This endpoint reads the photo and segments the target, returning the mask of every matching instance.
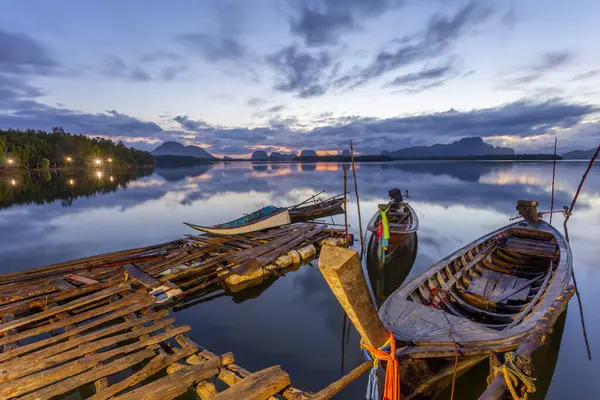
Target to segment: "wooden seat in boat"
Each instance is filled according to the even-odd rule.
[[[553,258],[556,256],[557,244],[552,242],[530,239],[519,237],[509,237],[501,247],[518,253],[537,256]]]

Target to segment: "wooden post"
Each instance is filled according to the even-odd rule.
[[[551,204],[550,211],[551,211],[549,219],[549,224],[552,224],[552,220],[554,208],[554,204],[555,182],[556,161],[557,151],[557,137],[555,137],[554,149],[553,164],[552,180],[551,199]]]
[[[347,203],[347,170],[345,164],[343,167],[344,193],[344,216],[345,238],[345,247],[349,247],[348,242],[349,244],[348,237],[348,224]]]
[[[350,138],[351,159],[351,163],[354,181],[355,192],[357,204],[358,218],[360,235],[361,251],[361,256],[365,249],[364,241],[363,237],[362,222],[360,208],[359,194],[358,190],[356,174],[355,168],[354,157],[353,144]]]
[[[390,336],[380,320],[372,302],[362,269],[359,256],[356,251],[341,247],[329,246],[324,246],[321,251],[318,266],[329,286],[364,341],[375,348],[382,346]]]
[[[535,327],[533,332],[527,337],[525,341],[514,353],[518,356],[530,356],[538,349],[546,343],[546,338],[559,317],[565,309],[569,301],[576,291],[572,285],[563,290],[544,314],[540,321]],[[497,400],[503,398],[507,388],[503,374],[498,374],[483,394],[479,398],[479,400]]]

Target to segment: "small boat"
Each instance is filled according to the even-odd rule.
[[[188,226],[197,230],[210,233],[222,235],[232,235],[248,233],[280,226],[292,223],[288,209],[283,209],[271,205],[261,208],[261,209],[229,222],[208,227],[196,225],[191,223],[183,222]]]
[[[344,214],[343,201],[339,194],[338,196],[322,201],[316,200],[315,204],[300,206],[296,206],[288,208],[292,222],[298,222],[316,219],[340,214]]]
[[[342,195],[338,195],[325,200],[314,200],[315,203],[310,205],[302,205],[310,200],[314,199],[314,196],[297,205],[285,208],[281,208],[271,205],[262,208],[256,211],[235,220],[225,223],[207,227],[185,222],[183,223],[199,231],[223,235],[231,235],[247,233],[276,227],[292,223],[305,221],[340,214],[344,212]]]
[[[568,243],[557,229],[538,218],[536,201],[519,201],[517,208],[524,220],[506,226],[483,236],[441,260],[394,292],[384,303],[378,313],[384,325],[396,338],[399,358],[403,360],[400,367],[405,398],[435,395],[444,381],[447,386],[455,370],[455,357],[460,356],[456,369],[459,375],[494,352],[502,353],[517,348],[536,327],[557,296],[569,285],[572,267],[572,254]]]
[[[415,211],[408,203],[404,201],[404,196],[408,196],[407,191],[403,197],[400,189],[393,189],[388,192],[391,200],[388,204],[380,204],[377,211],[370,220],[367,229],[375,234],[380,226],[383,212],[387,217],[390,238],[389,239],[389,244],[397,244],[407,239],[410,234],[416,233],[419,227],[419,223],[417,215]]]

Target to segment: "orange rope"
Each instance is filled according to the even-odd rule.
[[[385,385],[383,393],[383,400],[400,400],[400,386],[399,363],[395,356],[396,346],[395,338],[393,336],[390,332],[390,350],[389,354],[384,351],[375,348],[365,343],[361,344],[371,355],[375,362],[379,360],[387,362],[386,371]]]

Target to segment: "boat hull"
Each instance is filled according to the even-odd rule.
[[[299,222],[336,215],[343,214],[344,212],[343,203],[343,199],[334,199],[322,202],[313,205],[301,207],[294,209],[290,209],[290,217],[292,222]]]
[[[291,223],[290,215],[287,209],[284,209],[259,220],[252,222],[248,224],[239,226],[223,227],[216,226],[212,227],[205,227],[185,222],[183,223],[199,231],[221,235],[234,235],[248,233],[286,225]]]

